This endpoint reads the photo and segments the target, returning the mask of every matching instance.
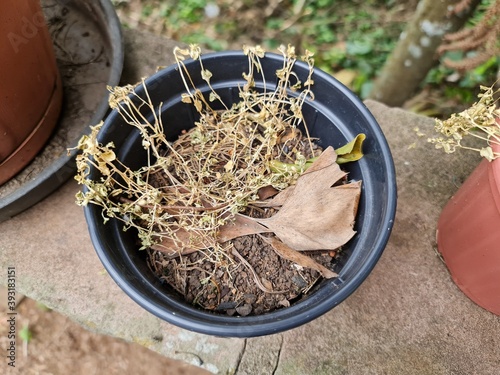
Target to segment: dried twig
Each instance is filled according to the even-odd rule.
[[[257,287],[266,293],[275,294],[282,294],[287,293],[284,291],[274,291],[267,288],[263,285],[259,277],[253,268],[239,252],[233,247],[231,249],[231,253],[251,272]]]

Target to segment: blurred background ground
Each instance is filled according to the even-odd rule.
[[[259,44],[270,50],[282,44],[293,44],[299,54],[308,49],[314,52],[316,65],[334,76],[349,87],[363,99],[367,98],[373,86],[374,81],[415,11],[419,0],[186,0],[112,0],[124,27],[142,29],[185,43],[196,43],[209,50],[241,49],[243,44],[252,45]],[[475,101],[479,86],[494,84],[500,64],[500,57],[494,56],[468,72],[459,73],[440,64],[433,68],[422,83],[416,96],[403,105],[407,109],[426,116],[446,117],[467,107]],[[466,26],[476,25],[486,10],[495,0],[483,0]],[[459,60],[476,52],[447,52],[441,59]]]
[[[136,343],[128,343],[118,339],[107,336],[92,333],[57,312],[52,311],[28,298],[22,298],[18,295],[16,299],[20,302],[16,309],[17,336],[16,355],[16,368],[8,367],[6,355],[2,355],[2,361],[0,365],[0,374],[7,375],[102,375],[140,375],[144,374],[153,375],[206,375],[208,372],[191,365],[164,357]],[[9,346],[7,319],[1,319],[0,324],[0,353],[6,353]],[[0,286],[0,315],[5,316],[7,299],[4,288]]]

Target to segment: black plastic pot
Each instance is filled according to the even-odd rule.
[[[320,139],[321,146],[339,147],[360,133],[368,135],[364,147],[365,156],[359,161],[345,165],[351,179],[364,181],[355,228],[357,234],[345,247],[338,265],[339,278],[324,281],[304,299],[286,308],[258,316],[236,317],[220,315],[199,309],[185,302],[175,291],[155,277],[148,268],[145,259],[147,253],[138,250],[137,239],[132,231],[123,232],[121,223],[113,220],[103,225],[100,206],[90,205],[84,209],[92,240],[98,255],[109,274],[122,289],[136,302],[150,312],[170,323],[192,331],[219,336],[250,337],[275,333],[296,327],[317,318],[340,303],[355,291],[372,270],[384,250],[392,229],[395,215],[397,195],[394,167],[389,147],[379,126],[364,104],[350,91],[336,80],[318,69],[313,75],[315,100],[305,102],[303,113],[311,135]],[[161,71],[151,77],[145,82],[153,103],[163,103],[161,113],[167,136],[172,142],[182,130],[191,128],[197,115],[191,105],[180,102],[184,87],[176,67],[172,66]],[[247,57],[240,52],[222,52],[203,56],[204,67],[214,73],[210,82],[227,105],[238,101],[238,87],[245,83],[241,75],[248,67]],[[124,123],[120,115],[114,110],[105,121],[100,137],[101,143],[114,142],[117,155],[124,163],[133,168],[144,165],[146,160],[139,133],[132,127]],[[282,56],[267,53],[262,62],[267,87],[271,89],[275,79],[275,71],[282,67]],[[185,64],[191,72],[195,86],[205,93],[209,92],[209,88],[201,78],[198,63],[190,61]],[[306,64],[297,63],[293,70],[304,81],[308,71]],[[93,179],[99,176],[94,168],[89,176]],[[141,85],[137,90],[138,95],[144,95],[144,89]],[[262,82],[256,77],[257,86],[262,88]],[[144,112],[146,116],[152,117],[151,113]]]

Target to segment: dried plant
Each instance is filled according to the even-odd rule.
[[[193,45],[188,49],[175,48],[174,53],[187,92],[181,96],[184,103],[192,103],[201,116],[194,129],[181,135],[173,145],[165,137],[159,109],[153,105],[146,90],[145,97],[138,96],[133,86],[111,88],[110,106],[121,114],[125,122],[139,130],[143,138],[142,145],[147,151],[149,164],[134,172],[116,159],[113,143],[103,145],[98,142],[98,135],[102,124],[93,127],[90,135],[82,138],[78,146],[82,153],[77,157],[78,171],[76,179],[87,188],[76,196],[79,205],[97,204],[103,207],[103,221],[115,218],[138,230],[143,249],[160,243],[163,237],[174,239],[179,249],[189,247],[200,238],[214,238],[218,229],[236,213],[244,211],[249,204],[258,200],[258,190],[268,185],[280,191],[294,182],[308,164],[307,159],[318,155],[308,135],[303,138],[297,127],[304,121],[301,109],[305,100],[312,98],[311,86],[314,59],[308,51],[302,59],[309,65],[309,75],[304,83],[291,71],[297,57],[292,46],[279,48],[283,56],[283,67],[276,72],[278,79],[275,90],[254,91],[254,72],[262,72],[261,60],[265,52],[260,47],[244,48],[244,52],[248,57],[248,72],[243,75],[247,83],[240,90],[240,103],[220,111],[212,110],[210,103],[221,99],[212,88],[208,99],[193,85],[183,61],[187,56],[199,61],[202,77],[210,85],[211,72],[204,68],[199,47]],[[88,179],[89,164],[100,170],[101,176],[96,182]],[[154,116],[154,121],[150,123],[140,110],[144,106],[149,107]],[[296,144],[307,141],[307,152],[301,152]],[[295,97],[288,95],[288,90],[299,91]],[[214,241],[207,245],[217,248],[219,243]]]
[[[466,52],[475,50],[476,54],[458,61],[454,61],[446,58],[443,62],[445,66],[460,71],[466,71],[474,68],[485,62],[492,57],[500,55],[500,0],[492,2],[479,22],[473,27],[449,34],[444,37],[444,43],[438,48],[438,53],[442,54],[448,51],[461,51]],[[454,12],[459,13],[469,5],[469,0],[463,0],[455,7]]]
[[[433,143],[436,148],[442,149],[447,153],[451,153],[455,152],[457,148],[461,148],[475,151],[480,153],[480,155],[490,161],[500,157],[500,153],[495,153],[491,146],[494,144],[500,145],[500,111],[497,107],[496,102],[494,98],[496,93],[492,87],[487,87],[481,86],[481,92],[478,96],[478,101],[469,108],[457,114],[452,114],[450,118],[443,121],[436,118],[435,130],[440,136],[428,138],[428,142]],[[476,148],[468,146],[461,142],[468,137],[475,137],[484,141],[485,146],[481,148]],[[419,129],[416,129],[418,135],[423,136]]]
[[[237,251],[230,240],[252,234],[259,235],[279,256],[303,267],[312,268],[326,278],[337,277],[336,273],[298,251],[317,250],[334,250],[346,243],[355,233],[353,228],[361,189],[361,181],[348,183],[338,164],[357,160],[363,156],[361,146],[366,135],[360,134],[352,141],[336,150],[330,147],[323,151],[309,135],[302,113],[304,102],[315,99],[312,91],[314,64],[312,54],[307,51],[302,59],[308,66],[307,74],[302,83],[293,68],[297,59],[293,46],[279,47],[284,63],[277,71],[273,85],[266,84],[261,60],[266,52],[260,47],[244,47],[243,52],[248,58],[248,69],[243,75],[245,83],[239,90],[239,102],[227,106],[211,85],[212,73],[204,67],[199,46],[192,45],[187,49],[175,48],[174,53],[179,73],[185,88],[180,100],[196,109],[199,119],[190,130],[183,131],[173,144],[166,139],[161,112],[162,103],[153,103],[143,80],[141,92],[132,86],[110,88],[110,106],[121,115],[125,123],[139,131],[147,158],[147,164],[134,171],[117,159],[113,142],[101,144],[98,137],[103,123],[92,128],[91,135],[82,137],[77,147],[82,151],[77,157],[77,181],[86,188],[77,194],[78,205],[95,204],[101,206],[104,223],[112,218],[122,221],[125,229],[136,228],[142,249],[148,249],[154,258],[159,251],[162,255],[162,264],[172,264],[174,278],[186,283],[186,271],[200,269],[201,264],[209,263],[212,271],[203,271],[207,276],[202,283],[215,283],[215,273],[221,272],[227,280],[232,279],[232,273],[242,264],[254,277],[256,286],[266,293],[276,293],[261,282],[256,272]],[[184,61],[189,57],[199,64],[202,79],[208,84],[209,92],[204,94],[195,86]],[[263,88],[257,91],[255,83],[257,72],[262,79]],[[189,255],[194,252],[202,258],[194,261]],[[99,176],[90,176],[91,167],[99,172]]]

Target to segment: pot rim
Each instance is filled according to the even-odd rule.
[[[488,167],[489,171],[489,178],[490,186],[493,198],[495,202],[498,212],[500,212],[500,157],[490,162]],[[492,148],[495,153],[500,153],[500,144],[492,144]],[[500,120],[496,121],[500,124]]]

